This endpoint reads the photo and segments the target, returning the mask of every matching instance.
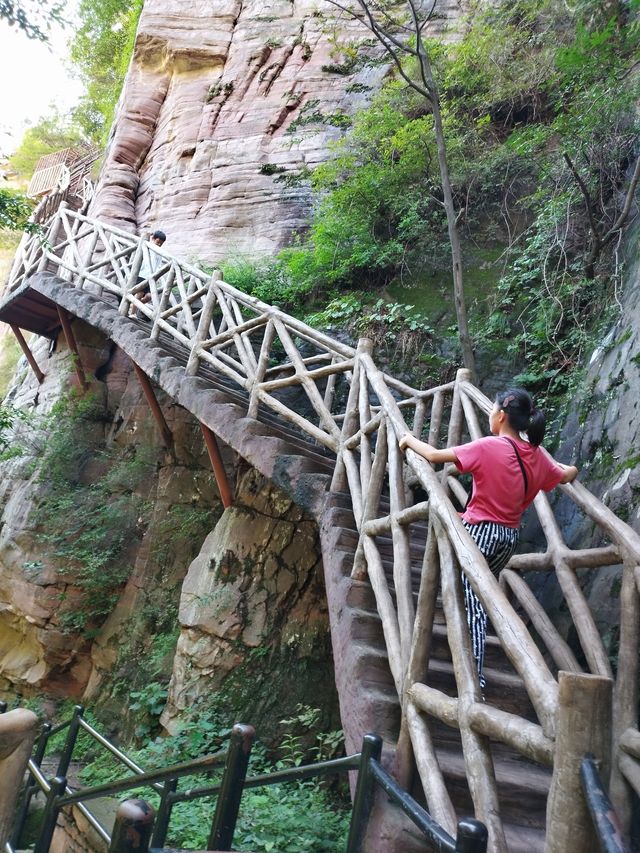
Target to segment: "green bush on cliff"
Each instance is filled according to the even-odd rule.
[[[478,246],[502,250],[501,271],[496,270],[493,295],[482,312],[472,306],[470,316],[475,342],[526,366],[526,379],[536,392],[559,397],[566,391],[571,375],[602,321],[608,319],[621,272],[616,238],[595,255],[592,223],[604,235],[623,209],[625,187],[636,158],[638,81],[632,70],[640,33],[635,17],[639,3],[579,1],[570,8],[556,0],[504,1],[473,9],[460,40],[434,48],[453,189],[468,257]],[[357,115],[351,132],[335,146],[333,159],[316,170],[311,180],[317,202],[308,238],[282,258],[294,280],[312,278],[316,288],[364,288],[385,284],[394,277],[425,278],[420,272],[444,270],[448,262],[448,246],[430,117],[423,100],[397,82],[388,83],[366,112]],[[465,279],[472,298],[478,276],[472,269]]]
[[[58,617],[62,628],[91,637],[114,606],[121,586],[130,573],[131,566],[126,554],[128,547],[141,536],[140,522],[147,509],[145,500],[137,489],[144,483],[153,464],[149,454],[133,450],[120,456],[105,447],[102,424],[105,416],[95,397],[90,394],[81,398],[71,395],[65,396],[54,406],[49,420],[48,435],[40,463],[40,477],[43,487],[38,516],[40,539],[49,555],[57,563],[59,575],[68,581],[67,590],[62,593]]]

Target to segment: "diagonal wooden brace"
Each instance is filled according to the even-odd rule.
[[[89,386],[84,371],[77,344],[73,332],[69,315],[62,307],[57,306],[58,314],[67,345],[74,357],[74,364],[77,376],[81,386],[85,391]]]
[[[206,446],[212,466],[222,502],[225,508],[232,506],[233,502],[232,493],[214,432],[206,425],[201,422],[201,427]]]
[[[173,437],[160,406],[155,395],[151,382],[145,372],[134,362],[132,362],[134,369],[154,418],[160,430],[165,448],[170,449],[173,445]]]
[[[12,325],[10,327],[18,342],[27,360],[38,380],[41,385],[45,377],[45,376],[39,367],[22,333],[21,329],[18,326]]]

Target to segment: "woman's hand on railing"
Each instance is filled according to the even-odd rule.
[[[429,444],[418,439],[409,432],[405,432],[399,439],[399,446],[401,451],[404,452],[409,448],[433,464],[444,463],[450,462],[454,463],[458,460],[452,448],[438,449]]]

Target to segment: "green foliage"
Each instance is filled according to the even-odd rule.
[[[318,327],[339,327],[349,330],[357,337],[363,336],[372,339],[376,345],[383,346],[392,340],[396,349],[401,350],[403,355],[414,354],[422,349],[427,342],[432,338],[434,331],[428,324],[425,318],[416,313],[413,306],[378,299],[372,302],[361,293],[351,292],[332,299],[322,311],[307,316],[306,321],[311,325]]]
[[[0,0],[0,19],[4,20],[9,26],[15,27],[29,38],[38,41],[45,42],[49,40],[49,34],[52,24],[64,24],[63,12],[65,5],[54,0],[14,0]]]
[[[34,419],[28,410],[15,407],[9,404],[3,403],[0,407],[0,461],[4,461],[24,455],[29,438],[34,431]]]
[[[17,341],[13,335],[5,334],[0,339],[0,399],[4,398],[15,370],[16,366],[21,354],[21,350]]]
[[[316,169],[312,181],[318,200],[308,241],[301,247],[282,255],[294,280],[312,277],[322,285],[357,285],[362,277],[382,281],[386,280],[396,271],[428,258],[444,261],[446,244],[443,239],[444,213],[437,199],[437,179],[430,116],[421,116],[408,120],[399,103],[397,87],[393,86],[375,101],[371,109],[356,116],[353,129],[347,140],[336,144],[334,159]]]
[[[611,321],[616,303],[612,298],[622,273],[614,251],[603,252],[592,272],[585,263],[592,237],[584,195],[562,156],[566,151],[588,190],[592,215],[600,232],[605,234],[620,213],[628,171],[636,154],[638,81],[632,72],[640,31],[627,4],[581,0],[570,8],[551,0],[505,0],[473,9],[463,38],[449,44],[429,44],[439,87],[455,204],[466,246],[492,250],[503,247],[498,286],[486,307],[476,303],[471,312],[472,335],[480,347],[523,367],[520,379],[526,379],[538,397],[549,396],[552,405],[579,381],[578,364],[604,324]],[[443,211],[431,117],[425,101],[393,80],[356,119],[350,133],[335,146],[333,159],[316,170],[311,178],[317,204],[308,237],[280,257],[293,281],[304,281],[310,291],[378,286],[397,276],[426,280],[447,265],[448,238]],[[353,301],[332,302],[315,322],[336,321],[357,333],[366,333],[365,311],[361,318]],[[385,305],[381,317],[372,318],[369,331],[381,338],[389,328],[395,334],[397,313]],[[303,118],[314,116],[311,105]],[[437,320],[427,317],[426,328]]]
[[[71,45],[71,59],[86,87],[86,92],[74,114],[76,121],[88,137],[97,142],[104,142],[112,122],[114,112],[133,50],[139,16],[144,0],[81,0],[78,11],[80,24]]]
[[[68,116],[64,116],[54,110],[48,115],[42,117],[31,127],[26,130],[19,146],[10,159],[10,166],[23,178],[29,180],[40,158],[54,152],[74,146],[81,142],[83,138],[81,129],[70,120]]]
[[[38,228],[28,221],[33,208],[32,202],[23,194],[14,190],[0,188],[0,229],[4,229],[13,231],[36,230]]]
[[[244,794],[234,840],[234,849],[266,852],[285,851],[289,853],[334,853],[345,845],[349,821],[349,799],[326,788],[319,780],[246,790]],[[225,749],[230,730],[224,723],[213,695],[206,703],[207,707],[197,707],[187,712],[173,735],[158,739],[143,749],[127,753],[140,766],[149,769],[189,760]],[[275,764],[269,759],[263,746],[256,743],[252,753],[249,775],[334,757],[342,750],[342,732],[317,732],[321,714],[318,709],[300,704],[291,718],[282,720],[282,743]],[[204,849],[215,807],[209,798],[175,805],[169,829],[168,844],[195,849]],[[108,754],[101,754],[82,771],[84,785],[100,784],[119,778],[123,772]],[[151,683],[136,699],[143,721],[148,720],[148,710],[159,711],[162,700],[162,687]],[[192,777],[191,786],[204,784],[201,777]],[[210,780],[214,784],[221,777],[218,771]],[[142,796],[153,798],[146,789]]]
[[[239,255],[222,263],[224,280],[237,288],[258,298],[267,303],[291,310],[297,310],[303,303],[313,286],[312,276],[292,275],[291,271],[295,264],[285,260],[295,254],[295,250],[285,250],[280,258],[255,260],[250,257]]]
[[[52,410],[47,441],[41,461],[40,478],[45,488],[39,509],[40,541],[58,564],[59,575],[68,578],[68,592],[80,589],[79,599],[75,595],[67,601],[67,593],[63,593],[59,619],[62,629],[91,637],[114,606],[121,586],[128,576],[131,568],[126,554],[128,546],[140,537],[140,521],[147,508],[144,499],[136,490],[145,482],[153,465],[150,456],[140,451],[117,457],[114,452],[105,449],[100,439],[102,411],[94,397],[87,395],[82,398],[68,396],[61,399]],[[85,478],[86,465],[99,462],[103,472]]]
[[[147,737],[157,728],[160,715],[164,708],[168,694],[167,687],[156,682],[150,682],[145,687],[130,694],[132,701],[129,705],[129,711],[136,715],[137,723],[134,733],[138,738]]]

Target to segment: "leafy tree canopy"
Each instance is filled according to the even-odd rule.
[[[0,17],[10,26],[15,27],[22,32],[29,38],[40,41],[48,41],[50,28],[53,23],[64,24],[62,13],[65,5],[54,0],[6,0],[0,0]]]
[[[28,198],[17,191],[4,188],[0,188],[0,229],[20,231],[26,229],[28,219],[32,209],[32,204]],[[0,428],[3,428],[3,422],[0,416]]]
[[[46,155],[65,148],[72,147],[83,140],[83,135],[80,129],[66,117],[54,110],[47,116],[42,117],[36,124],[26,130],[19,147],[10,159],[10,165],[22,179],[30,178],[40,158]]]
[[[138,21],[144,0],[81,0],[78,13],[81,22],[71,45],[71,60],[79,77],[86,84],[86,93],[74,113],[75,119],[87,137],[97,142],[102,141],[109,129],[133,49]]]
[[[503,0],[475,8],[460,40],[431,49],[439,85],[452,184],[469,261],[477,244],[502,251],[502,277],[496,269],[495,298],[482,318],[475,312],[475,336],[485,347],[500,346],[530,365],[526,379],[537,391],[561,392],[588,341],[591,330],[607,317],[620,275],[620,251],[593,252],[594,234],[622,233],[615,228],[632,187],[639,127],[635,108],[639,87],[634,64],[638,54],[637,0],[626,2],[579,0],[570,8],[559,0]],[[315,170],[316,210],[307,239],[283,255],[292,277],[312,276],[326,288],[337,285],[364,288],[410,272],[420,281],[443,266],[447,237],[434,153],[431,113],[409,88],[396,81],[388,84],[366,113],[358,115],[348,136],[336,146],[333,160]]]

